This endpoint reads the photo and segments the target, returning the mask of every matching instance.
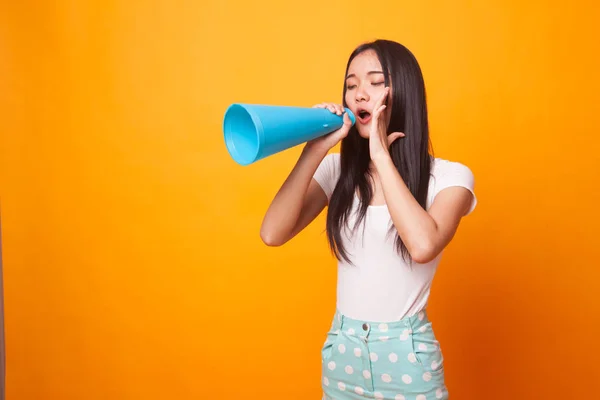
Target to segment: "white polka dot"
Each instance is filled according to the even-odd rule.
[[[443,392],[441,388],[438,388],[436,391],[436,397],[437,399],[441,399],[443,396]]]
[[[390,362],[395,363],[398,361],[398,355],[395,353],[390,353],[388,357],[390,361]]]
[[[365,379],[369,379],[371,378],[371,374],[370,371],[366,370],[364,370],[363,373],[363,375]]]
[[[341,330],[337,329],[333,332],[337,335],[338,335],[340,331]]]
[[[385,342],[386,341],[389,339],[389,336],[380,336],[379,338],[380,340]]]
[[[379,325],[379,330],[382,332],[387,332],[388,330],[388,325],[385,323],[383,323]]]
[[[349,328],[347,332],[349,335],[353,335],[355,334],[355,330],[353,328]]]
[[[417,361],[416,356],[415,354],[411,352],[411,353],[408,354],[408,359],[411,363],[415,363]]]
[[[422,394],[421,394],[417,396],[416,399],[417,400],[426,400],[426,396]]]
[[[356,387],[355,388],[355,393],[357,393],[359,395],[363,395],[364,393],[364,389],[358,386]]]
[[[361,355],[361,349],[357,347],[358,348],[354,348],[354,354],[356,357],[360,357]]]
[[[409,330],[407,329],[405,329],[399,337],[401,341],[406,341],[408,339],[409,335]]]
[[[338,385],[339,390],[344,391],[345,391],[346,387],[345,383],[343,382],[339,382]]]
[[[325,386],[329,386],[329,379],[326,377],[324,377],[323,382]]]
[[[376,362],[378,359],[378,355],[375,353],[370,353],[369,357],[372,362]]]
[[[423,333],[427,330],[427,326],[425,325],[419,328],[419,332]]]
[[[345,372],[348,374],[352,374],[353,372],[353,368],[349,365],[345,367]]]
[[[437,361],[433,361],[431,364],[431,368],[434,370],[436,370],[437,369],[439,365]]]
[[[382,378],[381,376],[382,381],[386,383],[390,383],[392,380],[391,376],[388,374],[382,374]]]
[[[427,351],[427,347],[424,343],[420,343],[418,347],[419,349],[419,350],[423,351]]]
[[[382,400],[384,399],[384,395],[380,392],[375,392],[374,395],[375,399],[378,400]]]
[[[406,400],[404,396],[401,394],[399,394],[395,396],[395,400]]]
[[[340,344],[338,347],[339,352],[343,354],[345,353],[346,349],[344,344]]]
[[[423,320],[425,316],[424,312],[422,311],[418,313],[418,318],[420,321],[424,321]]]
[[[425,382],[429,382],[432,378],[432,374],[429,372],[425,372],[422,377]]]
[[[410,384],[412,382],[412,378],[409,375],[405,374],[402,377],[402,381],[407,384]]]
[[[330,361],[328,364],[328,368],[333,371],[336,367],[336,365],[334,361]]]

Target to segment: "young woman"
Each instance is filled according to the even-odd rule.
[[[328,206],[326,228],[329,244],[338,261],[337,302],[336,311],[322,351],[322,386],[325,399],[432,400],[449,398],[444,381],[444,366],[442,353],[426,311],[431,284],[443,250],[454,237],[461,219],[475,209],[474,178],[469,168],[461,163],[434,157],[430,152],[428,120],[424,82],[419,65],[412,53],[401,44],[384,39],[360,45],[352,54],[347,63],[342,105],[324,103],[316,106],[344,116],[344,126],[337,131],[307,143],[297,163],[275,197],[266,214],[261,229],[261,237],[267,245],[280,246],[294,237]],[[349,108],[356,115],[356,124],[352,124],[343,107]],[[330,149],[341,141],[341,152],[328,154]]]

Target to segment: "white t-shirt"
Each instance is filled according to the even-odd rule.
[[[401,255],[396,250],[394,243],[396,233],[395,229],[388,235],[389,228],[393,226],[390,214],[386,205],[369,206],[363,223],[353,232],[347,231],[342,235],[345,247],[354,265],[349,264],[342,260],[338,262],[337,290],[337,307],[340,312],[348,317],[367,321],[388,322],[394,321],[413,315],[426,308],[432,281],[441,257],[442,252],[431,262],[424,264],[413,262],[412,267],[404,262]],[[453,186],[465,187],[473,193],[473,201],[467,214],[471,214],[477,203],[474,191],[474,177],[470,169],[463,164],[433,157],[426,209],[430,207],[435,197],[441,190]],[[331,153],[322,161],[313,177],[323,189],[329,200],[340,176],[340,153]],[[349,227],[354,227],[358,202],[358,195],[353,203],[353,211],[349,220]]]

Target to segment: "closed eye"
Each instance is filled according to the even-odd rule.
[[[384,82],[375,82],[371,84],[374,86],[378,86],[384,84]]]
[[[347,88],[349,90],[353,89],[357,86],[355,85],[348,85]]]

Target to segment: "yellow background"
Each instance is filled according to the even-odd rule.
[[[404,42],[418,57],[426,79],[435,155],[467,164],[475,174],[479,208],[465,220],[446,253],[434,283],[430,307],[436,333],[443,346],[448,388],[455,399],[514,399],[591,398],[598,394],[600,255],[598,233],[600,123],[598,34],[599,6],[593,1],[438,1],[429,2],[299,1],[59,1],[21,2],[4,0],[0,9],[0,176],[4,261],[8,399],[320,399],[320,352],[335,304],[335,266],[324,237],[324,214],[302,234],[282,248],[268,248],[260,242],[259,229],[265,209],[299,155],[300,146],[243,168],[234,163],[225,150],[220,123],[227,105],[236,102],[308,106],[325,101],[340,102],[345,64],[352,49],[361,42],[380,37]]]

